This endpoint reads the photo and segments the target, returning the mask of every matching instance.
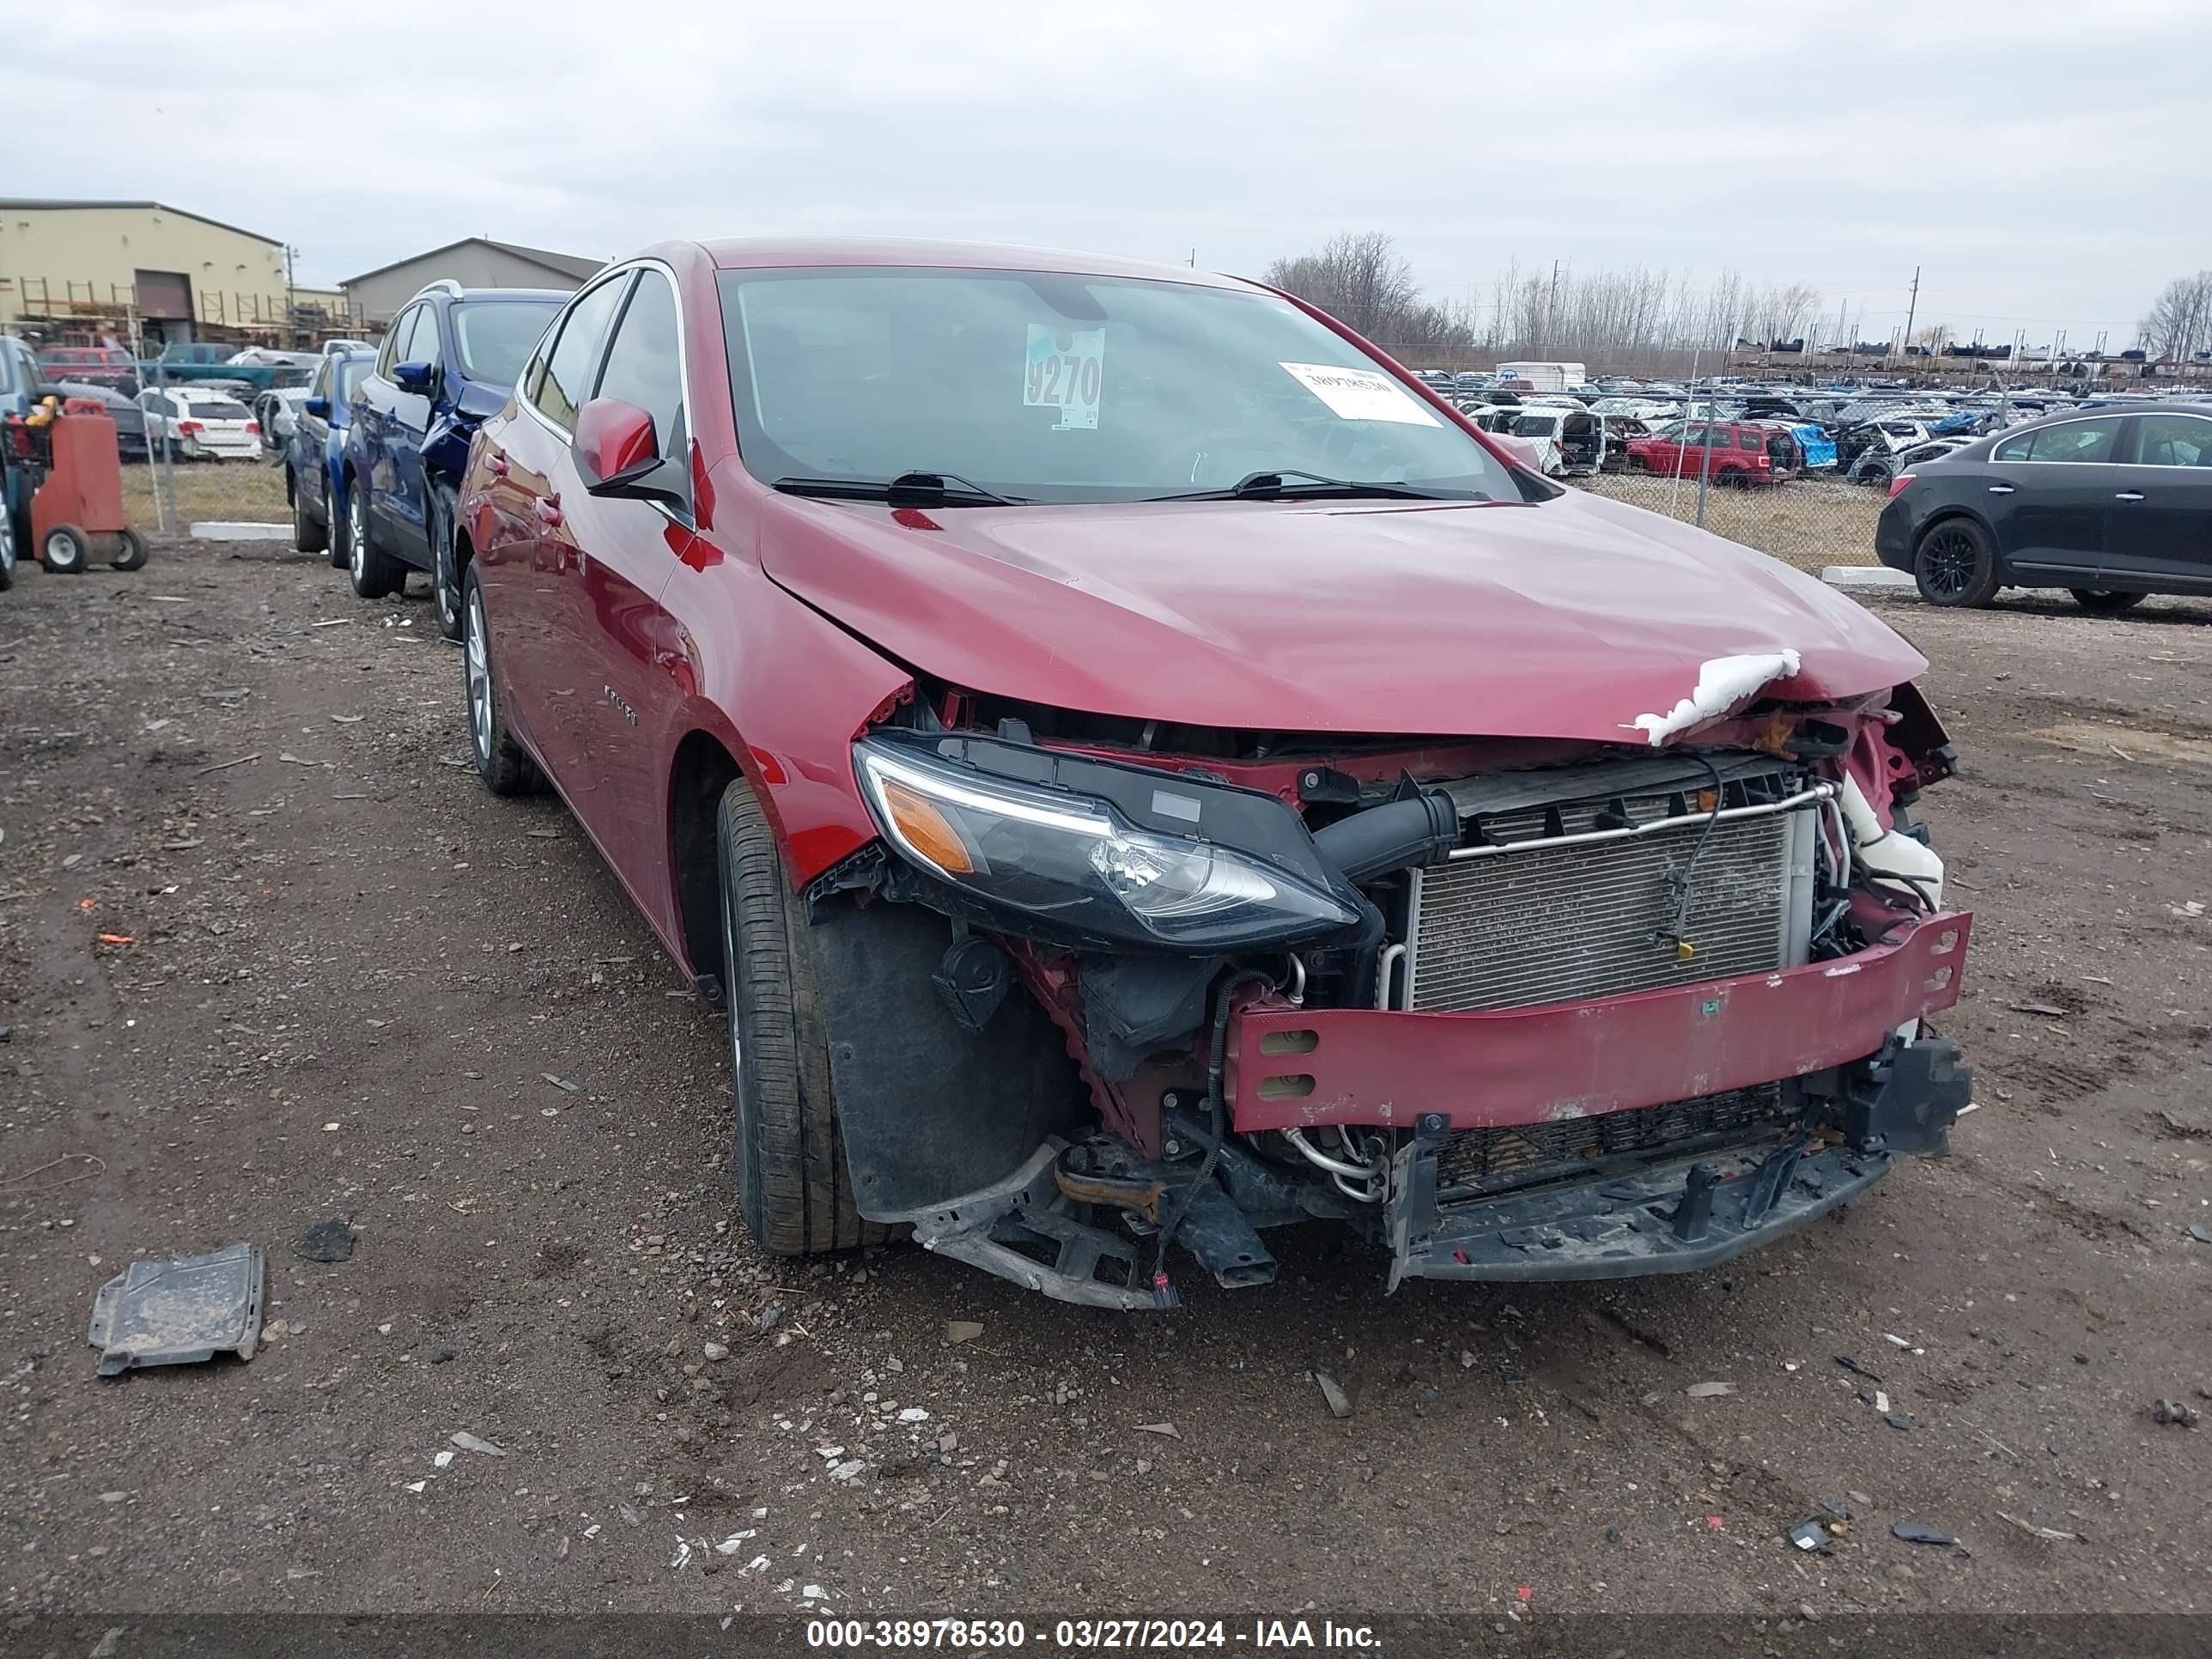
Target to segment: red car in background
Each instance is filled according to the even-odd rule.
[[[922,1243],[1063,1299],[1124,1308],[1171,1304],[1170,1243],[1225,1286],[1268,1282],[1267,1228],[1323,1217],[1370,1244],[1382,1275],[1513,1280],[1677,1272],[1724,1260],[1845,1204],[1906,1154],[1942,1151],[1969,1075],[1921,1019],[1956,1000],[1968,933],[1911,808],[1952,757],[1914,683],[1925,660],[1862,607],[1747,548],[1532,475],[1398,366],[1307,305],[1244,282],[1112,259],[927,243],[671,242],[611,267],[569,301],[472,447],[457,518],[469,721],[479,774],[496,793],[556,787],[692,981],[729,1016],[738,1207],[762,1244],[790,1254],[848,1247],[904,1223]]]
[[[1725,487],[1753,487],[1784,482],[1803,471],[1804,453],[1785,425],[1759,422],[1678,422],[1649,436],[1632,440],[1627,446],[1627,469],[1694,479],[1707,471],[1714,483]]]
[[[138,389],[138,362],[129,350],[114,347],[50,347],[37,351],[37,360],[50,380],[98,385],[133,396]]]

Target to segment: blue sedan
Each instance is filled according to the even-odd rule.
[[[374,350],[330,349],[321,358],[294,425],[284,455],[287,496],[293,508],[295,547],[301,552],[328,551],[332,566],[343,568],[348,562],[346,482],[342,448],[354,392],[375,361]]]

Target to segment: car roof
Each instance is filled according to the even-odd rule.
[[[710,240],[699,244],[718,270],[824,267],[935,267],[988,270],[1019,270],[1158,280],[1223,289],[1252,289],[1253,284],[1183,265],[1152,263],[1114,256],[1015,246],[896,238],[742,238]]]

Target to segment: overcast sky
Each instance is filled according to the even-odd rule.
[[[7,0],[0,107],[10,110],[0,190],[23,196],[152,198],[292,242],[302,283],[325,283],[471,234],[609,258],[664,237],[806,232],[930,235],[1105,250],[1249,275],[1338,231],[1388,230],[1437,297],[1482,296],[1503,264],[1646,265],[1817,286],[1829,315],[1848,301],[1871,339],[1902,324],[1913,266],[1923,266],[1918,321],[2087,347],[2106,328],[2117,349],[2164,281],[2212,264],[2212,132],[2201,75],[2212,57],[2212,7],[2201,0],[1753,5],[1194,0],[1174,3],[663,3],[661,0],[445,4]]]

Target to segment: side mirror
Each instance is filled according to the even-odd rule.
[[[618,398],[599,398],[588,401],[579,413],[571,451],[579,475],[589,494],[607,497],[677,501],[682,499],[677,491],[645,482],[660,468],[662,460],[651,415],[640,407]]]
[[[329,420],[331,411],[331,405],[329,398],[319,397],[312,397],[305,400],[303,408],[306,414],[314,418]]]
[[[434,370],[430,363],[420,361],[410,361],[396,364],[392,370],[392,380],[403,392],[419,395],[428,395],[433,391]]]

